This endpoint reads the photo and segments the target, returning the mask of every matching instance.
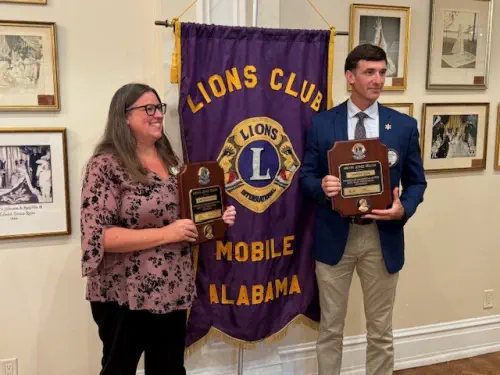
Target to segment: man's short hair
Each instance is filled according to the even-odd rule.
[[[345,62],[345,73],[349,70],[351,71],[357,68],[358,63],[360,60],[373,61],[385,61],[387,65],[387,56],[384,50],[377,46],[370,44],[362,44],[354,48],[348,55]]]

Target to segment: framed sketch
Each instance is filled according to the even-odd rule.
[[[497,118],[497,131],[496,138],[495,157],[494,166],[495,170],[496,170],[500,171],[500,104],[498,105]]]
[[[421,137],[423,161],[424,169],[428,171],[457,171],[485,169],[486,163],[487,141],[489,113],[489,103],[432,103],[423,105],[423,109]]]
[[[47,0],[0,0],[0,3],[15,3],[32,4],[47,4]]]
[[[0,228],[0,239],[71,234],[69,207],[67,157],[66,134],[65,128],[0,128]]]
[[[384,105],[395,110],[405,114],[411,117],[413,117],[413,107],[414,107],[413,103],[381,103]]]
[[[60,110],[57,50],[56,33],[55,23],[49,22],[0,21],[0,111],[55,111]]]
[[[383,90],[405,90],[407,87],[408,63],[409,42],[410,36],[410,23],[411,13],[409,7],[392,6],[359,4],[352,4],[350,12],[349,50],[361,44],[373,44],[379,46],[386,52],[388,61],[385,85]]]
[[[431,0],[431,7],[428,55],[427,82],[427,89],[483,89],[487,88],[491,39],[492,10],[493,0]]]

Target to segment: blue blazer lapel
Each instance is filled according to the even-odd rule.
[[[335,129],[336,141],[348,141],[348,134],[347,111],[347,100],[337,107],[336,113],[335,124],[334,123]]]
[[[379,106],[379,138],[381,142],[382,143],[386,145],[387,145],[388,140],[391,133],[390,130],[387,130],[386,127],[387,124],[392,125],[391,122],[391,117],[390,112],[386,109],[388,108],[384,106],[379,103],[378,108]]]

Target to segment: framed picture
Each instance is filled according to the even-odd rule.
[[[426,85],[428,89],[483,89],[487,88],[490,53],[493,0],[431,0],[430,24],[428,54],[427,81]]]
[[[349,49],[351,50],[358,45],[367,43],[376,45],[382,48],[387,54],[388,61],[387,66],[386,80],[384,90],[405,90],[407,86],[408,59],[410,32],[410,23],[411,13],[409,7],[392,6],[359,4],[352,4],[351,7],[349,41]]]
[[[500,172],[500,104],[498,105],[497,118],[497,131],[496,138],[495,157],[494,166],[495,170],[499,170]]]
[[[32,4],[47,4],[47,0],[0,0],[0,3],[15,3]]]
[[[57,51],[56,32],[55,23],[49,22],[0,21],[0,111],[56,111],[60,109]]]
[[[413,107],[414,107],[413,103],[381,103],[384,105],[395,110],[405,114],[411,117],[413,117]]]
[[[66,133],[65,128],[0,128],[0,228],[0,239],[71,234],[69,207]]]
[[[421,136],[421,145],[424,169],[428,171],[457,171],[485,169],[486,163],[487,141],[489,113],[489,103],[432,103],[423,105],[423,110]]]

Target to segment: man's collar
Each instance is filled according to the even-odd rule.
[[[350,97],[347,102],[348,116],[349,118],[353,118],[357,113],[361,112],[361,111],[352,101]],[[376,100],[373,104],[364,111],[362,111],[372,119],[375,119],[378,113],[378,103]]]

